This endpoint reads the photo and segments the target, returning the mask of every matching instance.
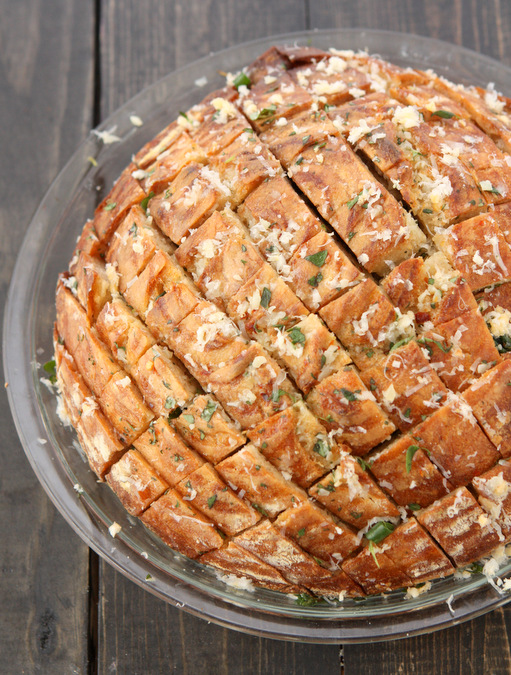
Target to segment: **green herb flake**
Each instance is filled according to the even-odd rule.
[[[211,509],[214,505],[217,499],[217,495],[215,494],[211,496],[210,496],[207,501],[208,508]]]
[[[213,415],[217,408],[217,404],[212,400],[208,400],[208,401],[206,405],[201,414],[201,418],[208,422],[210,421]]]
[[[397,342],[392,345],[389,351],[392,351],[396,349],[409,343],[413,338],[414,337],[407,337],[397,341]]]
[[[318,267],[322,267],[324,265],[328,255],[328,250],[323,250],[309,255],[304,258],[313,264]]]
[[[254,118],[255,120],[264,119],[264,118],[274,116],[274,115],[276,111],[277,107],[274,103],[267,108],[264,108],[258,112],[257,116]]]
[[[305,344],[306,338],[300,328],[295,326],[288,330],[288,335],[293,345],[300,344]]]
[[[419,504],[415,503],[410,503],[409,505],[408,503],[408,508],[413,511],[417,511],[421,509],[421,507]]]
[[[262,308],[268,309],[269,306],[271,301],[272,294],[269,288],[265,287],[264,287],[261,294],[260,306],[264,307]]]
[[[447,119],[458,118],[459,116],[449,111],[443,110],[437,110],[432,113],[432,116],[437,116],[443,119]]]
[[[152,575],[148,573],[145,578],[146,581],[152,581],[153,579]]]
[[[168,396],[165,401],[165,403],[164,405],[167,410],[173,409],[175,407],[176,403],[175,399],[173,397],[169,396]]]
[[[323,279],[323,276],[321,272],[318,272],[318,274],[308,279],[308,283],[311,287],[316,288]]]
[[[299,531],[298,529],[297,536],[300,537],[304,536],[305,532],[305,528],[301,528]]]
[[[184,420],[190,424],[190,425],[195,423],[195,418],[193,415],[189,414],[183,414],[182,416]]]
[[[310,134],[305,136],[302,139],[302,143],[303,145],[307,144],[310,139]]]
[[[307,607],[311,607],[324,602],[321,598],[317,598],[306,593],[301,593],[296,597],[295,603],[300,606]]]
[[[411,445],[407,448],[406,455],[406,472],[409,474],[412,468],[412,464],[413,458],[415,454],[419,449],[419,446],[415,445]]]
[[[356,395],[361,393],[361,390],[350,391],[350,390],[343,388],[342,387],[340,391],[344,397],[345,398],[349,401],[352,402],[358,400]]]
[[[395,527],[392,523],[385,521],[380,521],[368,530],[365,534],[365,538],[370,542],[379,543],[383,540],[390,534],[394,531]]]
[[[353,198],[346,203],[348,204],[346,204],[349,209],[352,209],[357,203],[361,194],[362,194],[362,191],[359,193]]]
[[[374,543],[371,539],[369,542],[369,551],[374,560],[375,563],[378,568],[380,568],[380,565],[377,559],[375,550],[374,545]]]
[[[244,72],[240,72],[236,77],[233,82],[233,86],[237,89],[241,86],[251,87],[251,81],[249,77]]]
[[[272,397],[271,398],[274,403],[278,402],[282,396],[284,396],[288,395],[288,392],[279,388],[278,391],[272,393]]]
[[[429,208],[424,208],[423,211],[423,213],[428,214],[433,214],[433,210]]]
[[[260,505],[256,503],[252,503],[252,507],[262,515],[266,517],[268,516],[268,515],[264,508],[260,506]]]
[[[423,338],[418,340],[419,343],[424,344],[426,348],[427,348],[431,356],[433,349],[426,343],[430,342],[435,344],[442,352],[447,353],[452,349],[452,346],[448,347],[444,347],[439,341],[432,338],[426,337]]]
[[[154,197],[154,193],[152,190],[140,203],[140,208],[141,206],[142,210],[146,211],[148,207],[148,204],[151,198]]]
[[[371,468],[372,464],[372,462],[367,462],[361,457],[357,456],[356,459],[359,464],[364,471]]]
[[[53,359],[48,361],[43,365],[43,369],[49,376],[48,380],[49,379],[52,384],[53,384],[57,381],[56,374],[56,363]]]
[[[103,210],[106,211],[112,211],[117,205],[117,203],[115,202],[107,202]]]
[[[316,442],[313,447],[313,451],[315,452],[324,458],[326,458],[327,457],[329,452],[329,448],[327,444],[323,439],[319,438]]]
[[[130,227],[129,232],[134,238],[136,238],[138,233],[138,228],[136,222],[133,222],[133,225]]]

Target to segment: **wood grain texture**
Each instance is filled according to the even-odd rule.
[[[258,638],[228,630],[194,617],[157,599],[125,579],[108,566],[102,568],[102,589],[99,615],[100,641],[98,672],[137,675],[165,675],[171,672],[187,675],[265,675],[272,673],[307,675],[318,672],[322,675],[339,675],[339,647],[290,643]]]
[[[305,0],[274,0],[264,12],[260,4],[236,0],[198,0],[167,2],[148,0],[142,3],[136,0],[100,0],[100,28],[101,116],[105,117],[144,87],[178,67],[182,66],[210,53],[239,43],[274,34],[306,29],[306,15]]]
[[[319,3],[309,0],[311,28],[360,27],[414,33],[461,45],[500,60],[505,63],[511,63],[511,4],[497,0],[492,0],[483,3],[477,0],[437,0],[433,2],[419,2],[415,0],[397,0],[386,2],[379,0],[359,0],[355,3],[350,0],[323,0]]]
[[[92,6],[79,0],[20,0],[16,2],[1,1],[0,8],[0,142],[3,160],[0,166],[0,230],[1,234],[0,291],[2,314],[9,280],[28,221],[51,181],[90,127],[92,112]],[[3,385],[0,391],[0,426],[2,430],[0,486],[0,637],[1,671],[8,673],[87,673],[88,551],[56,511],[40,486],[23,453],[10,414]]]
[[[509,610],[499,609],[489,614],[456,627],[424,636],[387,643],[380,643],[367,646],[346,646],[344,650],[345,674],[350,675],[381,675],[382,673],[424,675],[440,673],[447,675],[506,675],[511,672],[509,644],[506,634],[506,625],[505,614],[509,614]]]

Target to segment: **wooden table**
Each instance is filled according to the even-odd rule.
[[[309,28],[360,27],[390,29],[427,35],[467,46],[511,65],[511,6],[510,2],[389,0],[273,0],[269,2],[241,0],[122,0],[0,0],[0,143],[3,159],[0,169],[1,285],[2,307],[13,265],[29,219],[50,183],[88,131],[139,90],[175,68],[215,50],[250,39]],[[251,675],[275,673],[336,675],[477,673],[497,675],[511,672],[511,657],[508,633],[511,622],[511,606],[436,634],[387,643],[339,647],[289,643],[248,636],[212,625],[167,605],[124,578],[87,549],[52,506],[30,468],[19,443],[2,388],[0,463],[0,671],[9,675],[23,673],[124,673],[129,675],[166,673]]]

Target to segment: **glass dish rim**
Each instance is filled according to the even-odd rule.
[[[36,396],[36,400],[31,400],[31,414],[35,416],[30,426],[31,431],[46,432],[45,415],[40,398],[30,388],[29,378],[20,387],[18,381],[20,368],[12,354],[23,355],[20,351],[27,341],[9,341],[11,326],[21,327],[20,309],[15,305],[24,274],[21,267],[31,250],[31,240],[38,225],[38,219],[62,184],[65,174],[73,169],[78,161],[82,161],[93,140],[94,130],[82,142],[51,185],[31,220],[14,269],[5,310],[3,338],[4,370],[10,386],[7,390],[11,409],[22,445],[36,475],[57,508],[83,540],[119,571],[139,585],[168,602],[180,606],[184,603],[187,611],[231,628],[269,637],[316,642],[358,642],[388,639],[427,632],[471,618],[504,604],[509,599],[505,596],[487,597],[476,606],[462,607],[453,613],[437,606],[439,600],[410,601],[403,609],[395,609],[390,613],[374,616],[363,611],[343,619],[341,610],[334,616],[327,617],[312,608],[295,609],[291,615],[270,613],[266,609],[256,617],[257,603],[247,603],[234,592],[206,594],[204,586],[198,588],[161,572],[153,560],[133,560],[133,545],[126,533],[112,541],[105,530],[109,519],[86,493],[80,500],[63,503],[63,499],[73,494],[69,472],[62,455],[54,451],[52,434],[35,436],[36,444],[40,438],[49,442],[46,452],[51,465],[43,470],[40,464],[41,448],[34,444],[34,435],[27,434],[20,412],[19,394]],[[381,37],[398,41],[403,46],[413,41],[419,44],[451,50],[510,75],[511,70],[490,58],[467,49],[429,38],[396,32],[352,28],[304,31],[266,37],[227,48],[177,69],[144,89],[109,116],[96,130],[108,130],[115,121],[130,110],[135,110],[148,93],[161,87],[182,73],[190,72],[244,50],[304,40],[314,43],[314,38],[339,39],[343,36],[376,38]],[[389,629],[389,617],[407,616],[425,610],[432,611],[437,607],[426,626],[414,621],[404,629],[399,620]],[[490,587],[483,581],[464,586],[459,599],[465,600],[471,595]],[[379,634],[370,635],[363,625],[358,630],[356,625],[369,621]],[[37,390],[39,377],[31,359],[30,375]],[[33,271],[36,283],[34,297],[38,297],[41,272]],[[150,565],[153,584],[143,577]],[[321,629],[333,621],[329,635]],[[169,577],[172,582],[172,594],[167,593]],[[34,306],[32,302],[28,321],[32,320]],[[64,490],[65,495],[55,492],[55,486]],[[31,344],[32,357],[35,353],[35,345]],[[131,565],[126,569],[126,558]]]

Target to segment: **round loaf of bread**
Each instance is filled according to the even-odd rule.
[[[127,510],[178,552],[217,569],[220,577],[238,585],[335,599],[387,592],[445,577],[489,555],[511,539],[511,335],[511,102],[493,90],[455,85],[429,71],[405,70],[367,54],[305,47],[274,47],[168,126],[138,152],[83,229],[68,270],[58,279],[55,355],[60,396],[93,471],[113,489]]]

